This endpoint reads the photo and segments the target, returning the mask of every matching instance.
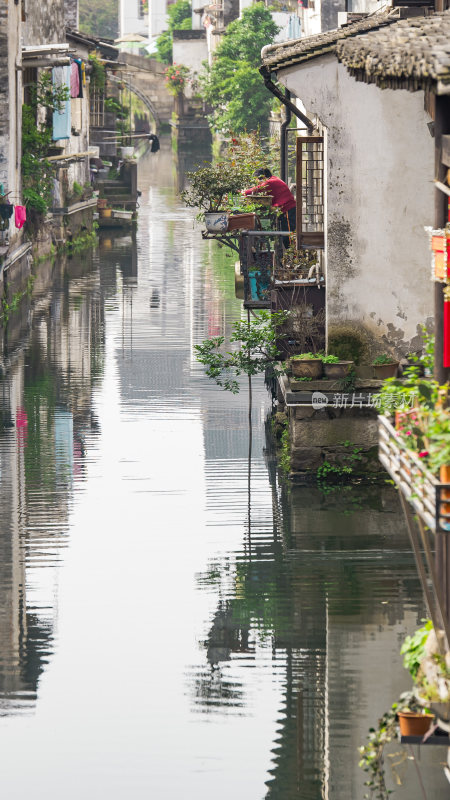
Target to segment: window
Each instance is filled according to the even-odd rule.
[[[316,136],[297,137],[297,245],[299,249],[303,246],[312,246],[323,248],[324,242],[324,137]]]

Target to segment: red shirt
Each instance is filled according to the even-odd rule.
[[[266,179],[260,184],[245,191],[245,195],[249,195],[258,193],[258,190],[263,189],[262,193],[272,195],[272,206],[280,207],[283,212],[286,212],[295,207],[296,201],[292,193],[285,182],[284,182],[278,177],[273,176],[267,179]]]

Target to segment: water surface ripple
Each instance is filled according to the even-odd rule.
[[[169,148],[143,158],[138,169],[142,200],[136,238],[102,234],[98,250],[38,268],[34,300],[4,348],[0,413],[0,790],[7,800],[180,799],[363,800],[364,788],[356,750],[371,726],[409,682],[397,654],[405,633],[413,630],[425,611],[395,491],[389,487],[330,492],[287,486],[280,481],[266,431],[270,399],[261,379],[254,382],[253,448],[249,481],[247,391],[233,397],[212,386],[195,360],[194,345],[207,336],[226,335],[244,311],[234,294],[234,257],[201,238],[191,213],[177,200]],[[396,796],[412,800],[421,797],[413,767],[405,761],[398,769],[403,785]],[[426,777],[439,755],[427,752],[420,763]],[[431,796],[443,799],[445,787],[438,785]]]

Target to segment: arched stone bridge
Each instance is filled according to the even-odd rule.
[[[146,106],[154,120],[158,129],[162,123],[170,123],[174,109],[174,98],[167,90],[163,64],[153,59],[134,55],[121,51],[119,57],[121,62],[124,62],[130,66],[130,77],[125,79],[127,85]],[[118,82],[122,82],[125,78],[114,78]]]

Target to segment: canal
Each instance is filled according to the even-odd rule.
[[[396,493],[391,486],[329,490],[286,486],[278,473],[268,432],[271,401],[262,380],[255,381],[253,396],[253,449],[249,474],[247,391],[231,396],[207,381],[192,348],[208,336],[226,334],[244,311],[234,292],[234,257],[201,238],[193,214],[177,200],[177,173],[168,145],[157,154],[143,156],[138,167],[141,204],[137,237],[101,235],[98,249],[38,267],[33,299],[17,321],[4,352],[0,396],[0,791],[5,800],[143,799],[362,800],[365,792],[357,752],[370,727],[410,683],[399,656],[400,644],[426,613]],[[422,799],[417,766],[436,800],[447,797],[440,766],[442,748],[430,748],[413,763],[408,750],[388,764],[389,781],[399,782],[395,798]]]

